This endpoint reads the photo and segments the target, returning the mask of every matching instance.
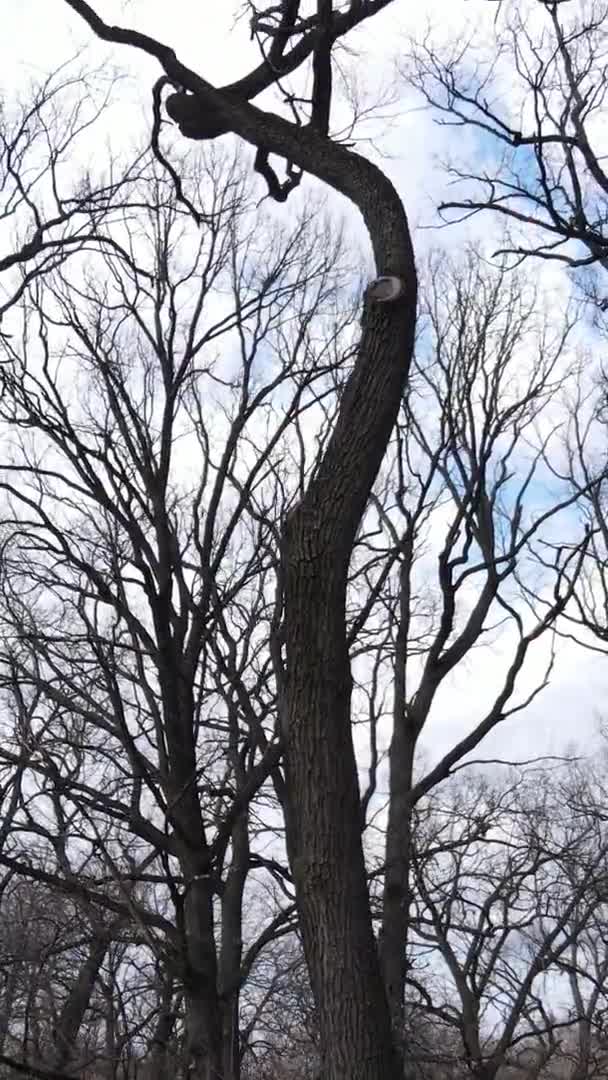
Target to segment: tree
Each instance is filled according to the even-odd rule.
[[[262,964],[257,966],[253,978],[247,982],[243,1013],[242,1038],[246,1046],[244,1058],[244,1080],[316,1080],[319,1074],[319,1027],[300,940],[283,940],[275,942],[265,953]]]
[[[606,337],[604,274],[608,249],[606,203],[608,185],[603,144],[606,98],[604,59],[608,13],[604,4],[593,1],[585,5],[546,3],[533,8],[512,5],[497,16],[496,43],[491,56],[472,42],[459,42],[448,50],[434,45],[430,36],[414,45],[404,73],[435,111],[439,123],[473,129],[482,139],[484,167],[476,172],[454,160],[448,170],[464,194],[440,207],[447,220],[491,211],[511,227],[506,250],[518,260],[530,257],[557,262],[570,270],[575,285],[591,304],[594,327],[601,343]],[[584,568],[567,614],[570,632],[583,644],[601,649],[605,638],[606,478],[605,431],[606,375],[601,362],[595,366],[591,354],[585,360],[570,396],[570,416],[563,454],[549,464],[556,475],[567,476],[573,489],[587,493],[578,506],[587,523],[590,538]]]
[[[408,1074],[418,1080],[464,1080],[468,1077],[502,1080],[578,1080],[604,1075],[606,1063],[605,1021],[608,986],[605,874],[607,836],[603,776],[605,747],[595,745],[593,759],[541,759],[515,768],[494,764],[460,774],[431,794],[420,799],[412,815],[412,911],[408,941],[407,1000]],[[257,1045],[251,1076],[278,1080],[311,1077],[318,1026],[309,1005],[301,957],[290,950],[275,967],[274,959],[260,987],[268,1016]],[[269,993],[274,979],[282,986],[279,998]]]
[[[35,279],[58,266],[69,257],[95,244],[118,247],[118,240],[110,237],[106,228],[110,211],[125,211],[130,203],[131,186],[137,178],[140,163],[110,161],[106,175],[95,177],[75,165],[75,157],[91,130],[104,115],[108,95],[96,82],[96,73],[78,70],[73,62],[63,66],[37,85],[32,83],[23,99],[7,101],[3,94],[0,109],[0,208],[1,244],[0,265],[3,293],[0,309],[0,323]]]
[[[559,515],[581,496],[581,490],[569,492],[563,482],[541,506],[530,495],[530,486],[544,469],[542,440],[533,449],[535,424],[546,409],[559,408],[558,399],[567,371],[566,344],[571,327],[569,319],[558,327],[539,316],[538,295],[515,276],[485,270],[474,251],[467,258],[451,262],[444,255],[430,259],[421,301],[420,339],[413,365],[410,390],[398,422],[393,458],[373,495],[371,537],[361,540],[374,554],[368,559],[380,581],[388,574],[387,586],[371,597],[363,633],[378,672],[389,666],[392,702],[392,732],[389,754],[389,790],[380,945],[385,978],[396,1027],[403,1023],[408,907],[410,816],[417,802],[447,777],[496,725],[527,707],[549,679],[554,654],[549,653],[546,672],[522,694],[520,686],[530,654],[543,634],[550,631],[571,597],[588,543],[580,533],[571,533],[571,544],[544,555]],[[477,651],[491,643],[499,625],[503,662],[487,695],[478,685],[466,733],[424,774],[415,776],[416,753],[427,725],[452,677],[476,662]],[[380,722],[383,678],[372,681],[370,712],[375,726]],[[535,551],[543,557],[542,596],[528,606],[530,583],[538,580]],[[535,359],[522,363],[523,349]]]
[[[548,678],[516,700],[516,684],[530,650],[568,603],[587,544],[579,534],[545,568],[546,595],[531,605],[526,560],[556,515],[581,495],[563,490],[542,509],[526,500],[544,455],[542,443],[529,452],[522,484],[514,484],[511,464],[564,380],[560,369],[569,326],[533,325],[534,300],[487,278],[472,262],[444,276],[433,269],[413,384],[407,391],[414,336],[416,278],[405,212],[382,171],[329,136],[331,48],[348,30],[386,5],[353,3],[339,12],[324,2],[305,20],[295,3],[253,14],[253,29],[268,46],[268,59],[238,83],[217,91],[151,36],[107,25],[87,3],[68,3],[104,41],[131,45],[158,59],[165,73],[154,87],[152,149],[164,172],[147,173],[142,217],[115,225],[126,244],[111,259],[101,251],[27,292],[23,349],[6,345],[4,418],[15,440],[3,483],[6,499],[3,682],[12,707],[4,785],[10,812],[3,866],[125,919],[133,937],[161,966],[153,1068],[162,1076],[183,995],[189,1072],[206,1078],[238,1074],[238,999],[241,986],[269,941],[294,929],[294,896],[319,1022],[323,1079],[402,1075],[412,809],[499,721],[525,707]],[[163,143],[162,96],[171,83],[166,109],[189,138],[204,140],[231,130],[256,147],[256,165],[273,197],[283,202],[305,169],[360,208],[372,242],[379,279],[364,295],[360,341],[353,345],[326,235],[273,237],[271,268],[237,257],[242,234],[231,216],[242,189],[234,179],[210,198],[193,169],[177,172]],[[510,625],[513,649],[498,691],[472,728],[422,779],[414,778],[414,754],[441,687],[502,620]],[[382,932],[376,945],[361,830],[377,805],[378,743],[388,695],[393,715],[387,845],[370,880],[381,883]],[[310,122],[299,126],[248,101],[309,58],[314,71]],[[272,904],[266,923],[243,949],[243,899],[259,871]],[[216,370],[204,350],[223,330],[234,332],[239,370]],[[362,714],[369,724],[369,782],[361,800],[352,730]],[[209,285],[214,281],[234,297],[229,311],[198,336]],[[256,843],[279,810],[284,815],[289,866]],[[432,524],[443,519],[433,587],[417,576]],[[201,386],[218,395],[226,429],[207,409]],[[288,160],[288,180],[281,185],[268,159],[272,152]],[[193,222],[203,227],[190,263],[183,241]],[[194,437],[193,461],[183,463],[178,446]],[[36,794],[25,799],[22,778],[27,770]],[[534,368],[518,366],[525,347],[534,355]],[[320,346],[312,329],[324,317]],[[313,439],[304,413],[315,417]]]
[[[529,1076],[545,1075],[544,1068],[554,1068],[564,1049],[564,1040],[574,1031],[581,1049],[572,1055],[571,1078],[592,1075],[592,1061],[603,1056],[591,1033],[599,1028],[607,986],[604,945],[606,832],[600,792],[589,764],[540,764],[509,777],[479,777],[466,787],[454,783],[419,806],[413,859],[415,906],[412,931],[413,969],[410,990],[415,1015],[434,1017],[448,1035],[432,1039],[425,1049],[427,1056],[442,1061],[436,1047],[450,1045],[450,1028],[460,1043],[458,1057],[471,1076],[493,1080],[503,1067],[527,1067]],[[572,994],[571,1008],[564,1007],[563,976],[566,972]]]
[[[11,431],[11,452],[0,479],[4,497],[2,643],[4,840],[0,864],[124,922],[120,939],[157,958],[170,992],[167,1018],[179,991],[185,1002],[188,1059],[214,1075],[239,1076],[238,1002],[241,985],[266,943],[293,928],[294,908],[290,877],[276,859],[265,857],[264,830],[284,798],[271,644],[278,628],[277,540],[280,521],[306,468],[302,421],[332,393],[352,317],[352,303],[341,299],[343,264],[339,245],[312,211],[288,232],[272,225],[251,235],[251,205],[237,164],[210,154],[208,166],[194,166],[189,181],[207,208],[207,227],[202,238],[151,164],[137,191],[142,216],[114,221],[126,254],[100,250],[56,270],[24,294],[18,343],[4,342],[2,417]],[[258,907],[258,921],[244,924],[244,907]],[[303,454],[293,482],[286,464]],[[274,253],[260,262],[258,244]]]
[[[453,157],[448,164],[449,175],[463,193],[439,208],[448,221],[490,210],[513,229],[505,249],[519,260],[530,255],[574,268],[605,269],[607,249],[605,201],[608,187],[602,142],[606,89],[603,71],[607,13],[604,4],[595,0],[585,4],[547,2],[499,6],[495,22],[495,41],[490,50],[471,39],[454,41],[448,46],[434,45],[432,33],[414,44],[402,66],[403,74],[432,108],[439,124],[471,130],[479,136],[483,166],[477,170]],[[598,279],[600,303],[603,286]]]
[[[387,304],[366,300],[358,357],[343,394],[339,416],[315,477],[284,523],[282,555],[286,671],[280,707],[287,768],[287,830],[303,940],[321,1022],[324,1067],[328,1080],[345,1076],[387,1080],[400,1074],[372,929],[359,822],[359,794],[350,720],[351,681],[344,618],[348,567],[354,539],[398,412],[412,354],[416,305],[416,276],[407,219],[399,196],[380,168],[328,137],[331,97],[331,53],[333,44],[351,28],[382,9],[388,0],[368,4],[352,3],[344,13],[334,12],[331,1],[319,0],[315,17],[300,20],[299,3],[283,3],[278,12],[254,13],[254,30],[271,43],[267,60],[235,86],[219,90],[181,63],[170,48],[148,35],[106,24],[89,3],[72,0],[67,4],[103,40],[139,49],[157,59],[189,112],[181,130],[189,136],[205,136],[209,116],[256,147],[256,164],[268,181],[270,193],[282,200],[293,185],[293,178],[281,187],[268,164],[268,153],[282,155],[292,166],[309,172],[347,198],[361,211],[371,242],[378,275],[398,278],[398,300]],[[300,126],[250,104],[249,99],[311,56],[314,78],[310,124]]]
[[[203,1041],[203,1061],[221,1052],[225,1077],[238,1076],[239,1060],[265,1038],[259,994],[247,989],[254,1015],[238,1012],[242,985],[263,983],[266,945],[293,930],[293,881],[279,840],[268,854],[265,840],[285,805],[277,735],[282,680],[280,524],[316,469],[329,439],[353,348],[350,295],[345,296],[339,249],[312,210],[292,233],[251,234],[247,190],[237,168],[214,155],[182,181],[207,210],[204,241],[187,256],[196,227],[154,168],[138,187],[142,218],[116,224],[138,251],[137,263],[100,251],[53,274],[26,295],[18,349],[5,342],[2,415],[11,432],[11,457],[0,480],[7,501],[3,525],[2,677],[8,713],[3,739],[5,838],[0,865],[118,919],[117,946],[132,948],[113,984],[124,1000],[133,969],[158,965],[158,977],[145,982],[151,1066],[162,1078],[171,1039],[181,1046],[181,1003],[186,1012],[186,1059],[192,1059],[192,1035]],[[546,680],[512,701],[528,653],[569,599],[580,557],[577,545],[554,558],[544,575],[550,602],[523,615],[519,595],[529,573],[525,557],[558,513],[579,497],[566,488],[540,508],[527,496],[544,448],[531,449],[534,422],[560,391],[569,323],[549,329],[536,314],[534,291],[503,275],[492,279],[471,256],[464,263],[430,262],[414,381],[352,554],[345,626],[356,678],[351,721],[369,725],[370,769],[358,827],[377,814],[377,754],[387,694],[393,698],[389,831],[371,882],[382,881],[381,956],[399,1043],[403,1034],[412,809],[497,723],[525,706]],[[496,695],[468,733],[424,776],[413,775],[416,747],[442,684],[494,630],[498,614],[513,627],[512,652]],[[211,956],[197,968],[193,925],[208,916],[213,939]],[[192,878],[208,883],[206,892],[185,920],[184,905]],[[177,683],[188,695],[177,734],[172,736]],[[509,461],[529,455],[521,484],[512,484]],[[187,818],[178,797],[192,789]],[[274,252],[274,264],[258,259],[259,248]],[[271,983],[269,1004],[285,983]],[[437,560],[425,557],[433,535]],[[244,906],[261,913],[247,921]]]

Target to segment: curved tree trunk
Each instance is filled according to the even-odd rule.
[[[356,367],[345,394],[337,427],[317,477],[301,502],[285,523],[283,548],[287,668],[284,706],[289,808],[289,844],[305,950],[320,1019],[325,1080],[392,1080],[403,1075],[391,1030],[391,1020],[373,932],[360,831],[359,792],[350,716],[351,678],[345,627],[345,592],[352,545],[400,403],[412,348],[415,296],[405,243],[403,261],[389,266],[411,284],[405,300],[389,310],[374,311],[367,305],[364,334]]]

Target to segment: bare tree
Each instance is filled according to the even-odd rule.
[[[447,168],[451,178],[463,192],[439,208],[448,221],[491,210],[513,228],[507,250],[519,259],[529,255],[557,261],[572,267],[605,267],[607,254],[606,209],[608,178],[604,164],[603,130],[606,111],[605,59],[607,10],[602,0],[582,4],[562,3],[500,4],[495,18],[495,43],[480,45],[474,38],[455,40],[448,46],[436,45],[432,33],[413,45],[401,67],[407,80],[417,89],[432,108],[439,124],[472,130],[481,140],[483,165],[476,169],[452,152]]]
[[[89,3],[73,0],[67,4],[102,40],[139,49],[156,59],[178,95],[168,98],[168,111],[188,137],[205,138],[230,130],[256,147],[256,164],[275,199],[284,200],[304,169],[350,200],[361,211],[370,237],[378,276],[391,279],[370,292],[364,306],[363,333],[332,435],[306,492],[283,524],[282,571],[284,598],[286,676],[281,691],[281,712],[287,764],[288,840],[303,939],[321,1022],[324,1069],[327,1077],[392,1078],[400,1074],[372,928],[359,822],[359,794],[350,720],[351,681],[345,623],[347,573],[353,542],[398,412],[413,349],[416,302],[416,276],[406,214],[397,192],[379,168],[329,137],[333,46],[349,29],[386,7],[386,0],[334,10],[332,0],[319,0],[314,16],[302,17],[298,1],[253,14],[253,27],[269,50],[262,64],[233,86],[218,90],[179,61],[172,49],[148,35],[107,24]],[[249,104],[250,99],[311,58],[313,83],[310,123],[303,126]],[[288,181],[280,185],[268,159],[269,154],[281,155],[288,163]]]
[[[139,171],[139,162],[109,161],[106,174],[94,177],[76,162],[79,151],[103,117],[107,104],[108,89],[95,74],[83,71],[72,61],[51,74],[40,84],[30,86],[22,99],[3,97],[0,111],[0,269],[2,292],[0,296],[0,322],[38,276],[58,266],[69,256],[99,243],[111,249],[120,246],[117,237],[111,238],[107,227],[112,213],[129,207],[131,190]]]
[[[602,753],[597,760],[543,759],[516,769],[495,764],[457,777],[417,803],[413,813],[411,908],[406,986],[406,1027],[408,1050],[408,1074],[417,1080],[465,1080],[469,1077],[502,1080],[575,1080],[603,1075],[606,1063],[605,1023],[607,986],[605,873],[606,842]],[[285,953],[277,966],[271,962],[255,992],[268,1018],[259,1032],[251,1075],[276,1080],[314,1076],[315,1048],[318,1027],[309,1003],[301,956]],[[275,980],[281,991],[274,997]]]
[[[81,1029],[85,1015],[89,1009],[94,986],[107,953],[109,938],[114,931],[109,922],[104,926],[86,906],[65,898],[49,889],[10,874],[3,881],[2,900],[3,935],[0,956],[3,984],[1,1053],[4,1061],[12,1060],[33,1065],[51,1063],[56,1071],[62,1072],[68,1064],[85,1068],[96,1057],[95,1048],[83,1041]]]
[[[572,324],[569,318],[560,326],[539,311],[537,292],[515,276],[486,269],[472,251],[466,259],[451,261],[443,255],[431,258],[422,293],[419,340],[410,385],[391,448],[354,551],[349,634],[357,679],[356,720],[369,724],[369,783],[363,797],[363,810],[376,821],[379,801],[374,797],[387,711],[391,719],[385,848],[377,869],[382,870],[380,953],[395,1026],[402,1029],[409,911],[409,851],[412,809],[418,801],[449,776],[497,725],[527,708],[547,683],[555,656],[545,641],[545,668],[530,684],[528,663],[543,635],[549,634],[570,600],[588,546],[584,531],[567,524],[568,510],[582,495],[562,478],[553,478],[544,465],[569,367],[567,341]],[[460,739],[448,739],[445,751],[425,773],[416,767],[418,750],[428,724],[448,707],[445,692],[457,677],[471,679],[470,721]],[[474,673],[496,649],[501,658],[491,687]],[[539,501],[532,492],[541,478],[555,481]],[[545,437],[536,432],[547,411],[553,415]],[[549,546],[555,532],[561,534],[561,545]]]
[[[530,1076],[540,1076],[563,1055],[563,1040],[576,1031],[580,1052],[573,1056],[571,1078],[593,1075],[591,1030],[601,1017],[607,977],[600,956],[604,951],[606,833],[596,796],[578,803],[582,787],[574,769],[540,767],[512,778],[512,783],[479,779],[467,790],[457,785],[419,806],[413,859],[415,907],[412,929],[413,970],[410,986],[415,1012],[429,1012],[445,1028],[454,1030],[461,1041],[460,1058],[471,1076],[492,1080],[503,1065],[519,1069],[525,1061]],[[572,998],[570,1010],[564,1007],[561,974],[568,971]],[[582,956],[600,961],[586,967]],[[432,1046],[426,1047],[426,1055],[433,1057]]]
[[[149,1009],[156,1017],[148,1064],[162,1078],[184,996],[190,1060],[193,1031],[221,1053],[224,1076],[237,1076],[240,1058],[259,1054],[268,1012],[291,982],[276,964],[269,984],[265,946],[294,928],[293,880],[279,840],[268,853],[265,837],[279,833],[285,793],[276,737],[282,682],[279,523],[316,469],[330,432],[352,346],[350,303],[342,308],[339,250],[311,219],[289,234],[272,233],[276,270],[260,262],[250,235],[246,192],[236,171],[228,184],[224,164],[213,156],[197,192],[216,226],[188,260],[182,252],[191,223],[154,172],[140,200],[148,206],[135,235],[143,276],[102,252],[71,275],[65,267],[29,293],[24,311],[23,352],[5,344],[3,415],[11,431],[11,459],[5,468],[3,681],[11,718],[5,729],[5,868],[79,898],[126,923],[120,938],[159,958],[164,976]],[[535,297],[516,280],[483,272],[472,255],[464,265],[431,261],[414,382],[352,556],[346,626],[356,680],[352,717],[369,723],[370,746],[377,745],[386,694],[394,699],[386,849],[371,884],[382,880],[381,954],[396,1030],[403,1032],[410,898],[411,809],[501,720],[524,707],[547,680],[512,701],[529,650],[569,600],[581,556],[575,539],[546,566],[547,604],[525,611],[520,593],[529,573],[525,557],[557,515],[580,496],[562,484],[560,496],[537,508],[527,495],[543,457],[543,443],[531,449],[534,424],[563,386],[569,323],[549,329],[535,313]],[[413,776],[418,741],[443,681],[508,619],[516,633],[498,692],[475,726],[426,776]],[[185,913],[189,881],[207,882],[213,938],[220,937],[214,980],[204,979],[192,956],[194,929],[209,907]],[[191,702],[172,744],[176,670]],[[377,809],[373,752],[358,827]],[[191,788],[195,818],[178,816],[179,796]],[[519,485],[511,483],[511,459],[529,454]],[[169,577],[169,613],[159,611],[159,584]],[[188,643],[200,634],[196,663],[187,668]],[[239,1014],[240,989],[248,978],[250,1006]],[[260,910],[257,926],[243,918],[244,904]],[[285,1056],[274,1035],[265,1060]],[[229,296],[230,304],[215,312],[213,297]],[[188,744],[192,758],[173,776]]]
[[[401,1077],[410,898],[412,810],[417,801],[451,773],[497,723],[528,705],[550,673],[516,699],[516,684],[531,648],[568,604],[586,548],[584,536],[554,549],[541,602],[532,604],[525,561],[555,516],[582,495],[562,487],[548,507],[531,507],[527,500],[543,458],[543,442],[524,452],[540,413],[563,383],[562,352],[570,327],[533,326],[534,301],[468,267],[462,278],[434,273],[414,381],[405,395],[414,342],[416,277],[406,217],[400,199],[381,170],[331,137],[332,48],[349,30],[386,6],[386,0],[337,8],[321,0],[310,17],[291,1],[251,14],[254,34],[267,52],[261,64],[238,82],[218,91],[153,37],[104,22],[89,3],[66,3],[102,40],[139,49],[158,60],[163,74],[153,89],[152,148],[168,179],[157,172],[135,229],[124,219],[116,231],[126,252],[55,274],[27,293],[23,348],[7,345],[4,418],[12,433],[12,457],[5,471],[5,687],[13,702],[5,787],[11,822],[0,863],[130,921],[132,933],[163,963],[166,995],[159,1012],[152,1066],[163,1076],[174,1015],[174,982],[185,1001],[187,1068],[205,1080],[237,1074],[239,989],[271,939],[294,930],[294,894],[320,1029],[323,1080]],[[206,140],[231,131],[256,148],[256,166],[273,198],[282,203],[306,170],[360,209],[372,243],[378,278],[364,293],[360,342],[345,337],[327,237],[273,238],[270,268],[250,240],[252,259],[238,257],[240,232],[230,214],[243,195],[236,180],[211,199],[162,146],[162,96],[171,87],[165,110],[188,138]],[[504,622],[514,642],[499,688],[470,731],[420,780],[413,772],[418,741],[442,686],[475,648],[490,641]],[[379,726],[389,694],[392,714],[387,841],[371,886],[381,892],[380,948],[374,936],[361,829],[375,805]],[[249,102],[310,60],[313,92],[304,125]],[[244,949],[243,905],[259,874],[274,908]],[[352,729],[364,701],[370,726],[369,784],[361,799]],[[433,589],[416,580],[429,530],[441,537]],[[234,334],[238,370],[209,357],[221,332]],[[262,841],[284,815],[289,865]],[[232,300],[207,322],[205,302],[213,283]],[[182,240],[193,221],[204,226],[189,262]],[[280,184],[270,154],[287,161],[287,180]],[[520,366],[523,345],[534,350],[534,365]],[[312,322],[321,312],[325,320],[319,345]],[[385,472],[381,463],[398,422]]]
[[[244,1042],[244,1080],[258,1080],[263,1077],[273,1080],[291,1076],[296,1080],[316,1080],[319,1074],[319,1026],[301,944],[298,938],[277,941],[265,953],[261,964],[257,965],[246,985],[243,1007],[242,1038]]]
[[[323,445],[324,406],[349,347],[352,303],[341,295],[343,263],[339,247],[313,209],[289,232],[269,223],[265,236],[251,232],[251,207],[238,165],[211,154],[207,168],[193,166],[191,184],[206,207],[207,227],[201,236],[173,198],[172,185],[151,171],[138,190],[142,211],[136,228],[125,214],[116,230],[137,259],[100,247],[96,255],[58,268],[25,294],[19,343],[4,342],[2,417],[9,429],[2,479],[3,599],[2,683],[6,702],[2,759],[6,813],[0,864],[124,921],[130,941],[161,959],[167,982],[173,983],[155,1039],[159,1068],[178,992],[185,1002],[188,1062],[203,1075],[238,1076],[240,1057],[238,1004],[240,987],[266,944],[293,928],[295,910],[291,877],[282,864],[282,803],[284,799],[272,650],[279,633],[281,598],[277,585],[279,524],[308,468],[303,424],[306,413],[318,411]],[[63,1064],[83,1015],[73,1000],[66,1002],[66,1054],[58,1046],[55,1062]],[[266,852],[266,837],[278,835],[275,859]],[[258,244],[273,253],[261,262]],[[245,907],[259,915],[244,922]]]

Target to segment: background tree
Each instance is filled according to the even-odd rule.
[[[432,31],[412,44],[400,66],[404,75],[429,104],[439,124],[471,130],[479,139],[481,167],[460,162],[454,148],[447,163],[449,177],[461,193],[439,206],[445,220],[467,218],[489,209],[512,229],[506,250],[520,259],[530,255],[574,268],[604,269],[607,252],[606,221],[607,174],[604,167],[603,124],[606,108],[604,69],[608,12],[602,0],[592,0],[583,4],[540,2],[500,5],[494,24],[494,42],[480,41],[473,36],[452,41],[449,45],[438,43]],[[601,303],[604,289],[601,277],[597,278],[597,300]],[[586,274],[586,289],[593,291],[594,276]]]
[[[562,480],[541,489],[550,476],[543,459],[550,451],[536,431],[548,411],[556,425],[561,408],[559,399],[570,364],[567,342],[573,323],[543,316],[536,291],[508,272],[487,270],[472,250],[465,259],[431,258],[423,280],[418,341],[410,384],[387,460],[356,547],[352,583],[352,645],[361,713],[370,725],[370,781],[363,804],[375,816],[378,802],[372,798],[378,770],[378,747],[386,741],[384,715],[391,707],[388,790],[380,944],[384,975],[396,1026],[402,1026],[409,908],[408,889],[412,808],[431,791],[499,724],[528,706],[549,680],[554,650],[545,648],[543,674],[530,682],[528,674],[531,653],[538,659],[538,640],[552,628],[571,597],[586,548],[584,533],[571,525],[569,509],[581,495]],[[450,709],[446,689],[463,677],[474,678],[475,692],[462,738],[451,737],[426,774],[417,763],[418,744],[429,723]],[[501,655],[491,687],[473,674],[494,642]],[[555,532],[561,535],[562,546],[548,547]],[[532,581],[541,593],[532,599]]]
[[[564,1055],[564,1040],[580,1044],[567,1073],[570,1077],[593,1075],[592,1060],[605,1060],[594,1033],[600,1030],[606,986],[602,924],[605,918],[605,823],[590,770],[540,766],[511,778],[497,777],[493,782],[481,777],[465,789],[462,783],[449,785],[417,808],[413,885],[415,909],[412,928],[412,977],[410,986],[415,1014],[428,1012],[445,1029],[453,1028],[461,1044],[458,1056],[470,1075],[488,1080],[500,1075],[501,1066],[520,1068],[525,1062],[530,1075],[548,1075]],[[569,971],[570,1002],[564,994],[562,974]],[[432,1059],[437,1036],[425,1052]],[[580,802],[582,785],[588,798]]]
[[[139,162],[109,160],[106,173],[95,175],[76,163],[76,158],[87,159],[87,148],[93,129],[98,131],[106,113],[108,89],[98,72],[81,70],[72,60],[37,84],[32,83],[22,98],[2,93],[0,112],[0,271],[2,286],[0,301],[0,323],[36,278],[60,265],[69,256],[95,244],[121,250],[118,237],[110,238],[106,227],[111,212],[126,212],[130,204],[131,187],[138,174]]]
[[[605,337],[606,199],[608,185],[603,148],[606,82],[604,76],[608,11],[604,3],[593,1],[583,4],[502,5],[496,20],[495,42],[489,53],[487,46],[461,41],[449,48],[434,43],[432,34],[413,46],[403,71],[433,109],[439,123],[468,128],[479,135],[483,168],[475,170],[453,158],[448,167],[462,194],[440,208],[446,219],[469,217],[490,209],[511,226],[507,250],[519,260],[531,256],[560,263],[571,271],[571,285],[591,304],[592,345],[569,393],[570,420],[564,448],[548,465],[557,476],[568,477],[574,491],[588,490],[579,505],[590,535],[583,573],[568,611],[568,629],[581,643],[601,649],[605,636],[605,571],[606,549],[605,492],[606,459],[605,424],[606,379],[602,362]],[[554,288],[567,291],[570,286],[555,279]]]
[[[189,1060],[211,1075],[239,1075],[238,1004],[240,985],[266,942],[290,929],[295,915],[290,876],[265,853],[268,830],[282,832],[276,813],[283,799],[272,647],[281,615],[276,585],[279,520],[306,470],[302,424],[332,390],[351,319],[350,301],[340,308],[341,250],[313,213],[287,233],[269,223],[266,237],[250,234],[250,200],[236,164],[214,157],[191,179],[207,208],[208,225],[201,239],[172,198],[172,186],[151,172],[138,189],[142,213],[136,230],[124,216],[119,228],[138,260],[99,250],[89,260],[58,268],[25,294],[18,348],[5,341],[1,408],[10,450],[0,481],[4,495],[2,680],[6,705],[2,756],[6,813],[1,864],[127,921],[133,940],[159,957],[185,1000]],[[247,942],[243,906],[259,910]],[[303,456],[293,484],[285,472],[294,454]],[[260,261],[259,243],[275,254]]]

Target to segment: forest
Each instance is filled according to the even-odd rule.
[[[608,602],[608,225],[608,0],[226,0],[213,11],[183,0],[25,0],[5,17],[0,113],[0,1080],[605,1080],[608,1075]]]

